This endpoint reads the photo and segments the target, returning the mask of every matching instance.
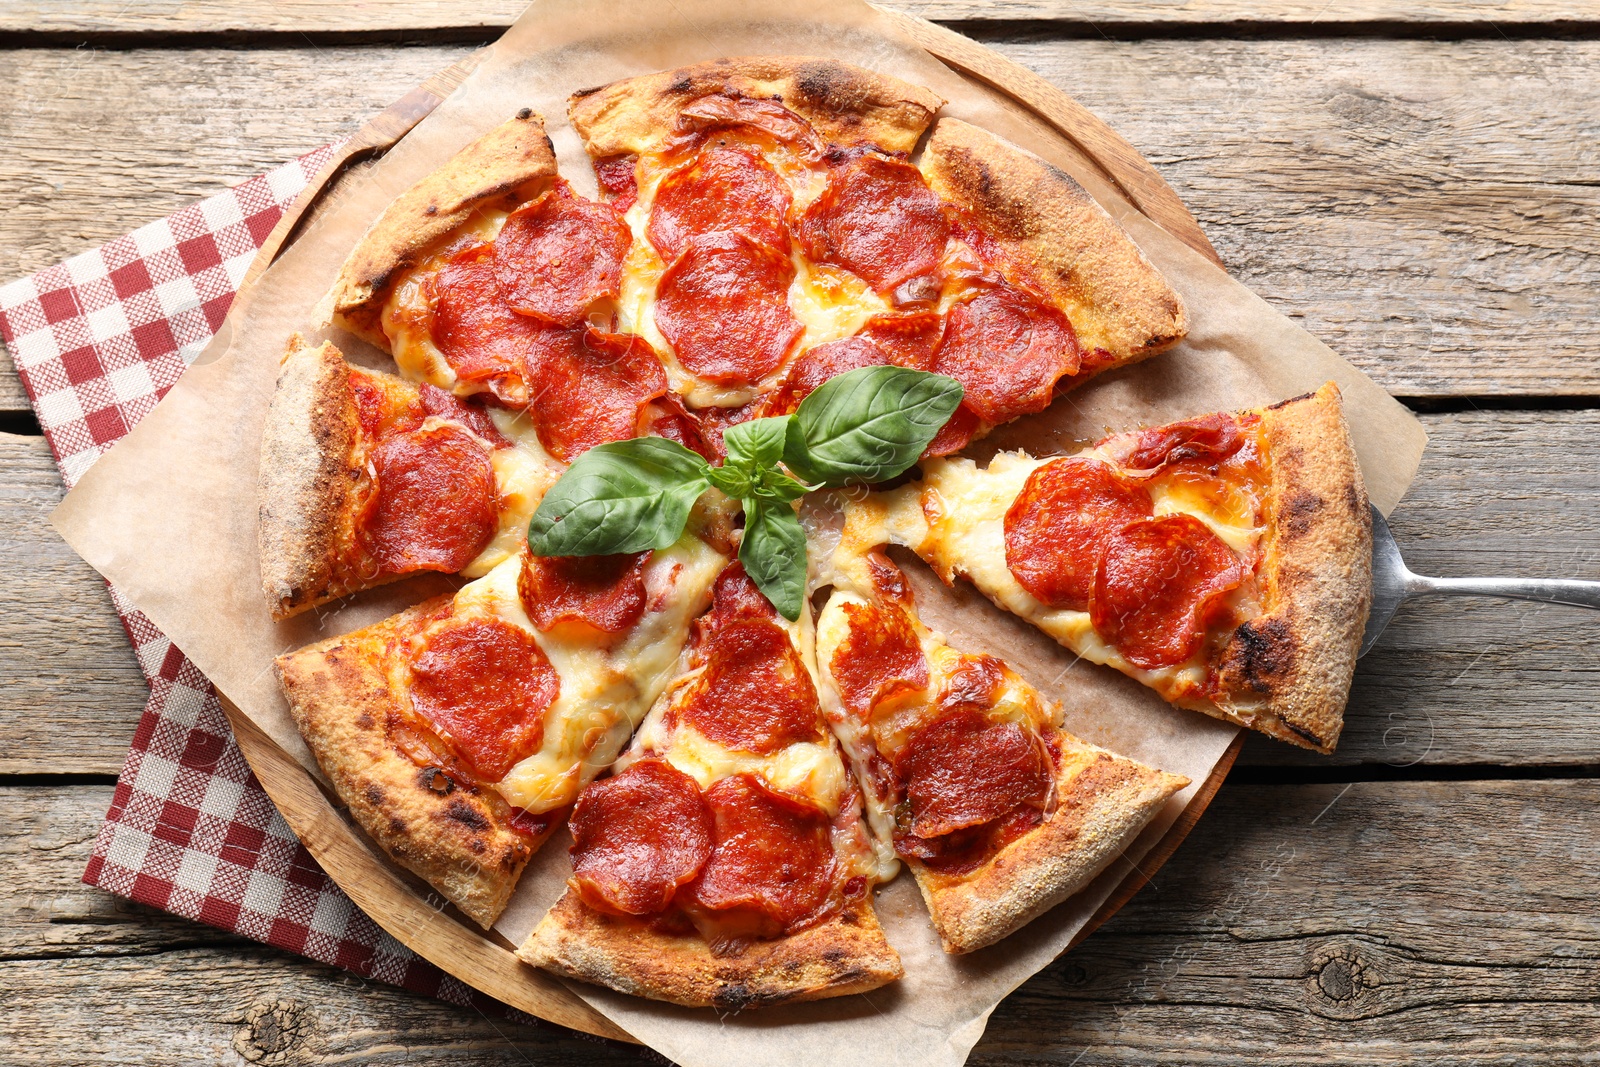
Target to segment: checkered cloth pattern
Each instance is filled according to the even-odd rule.
[[[405,988],[530,1023],[536,1020],[492,1001],[414,954],[383,931],[345,896],[301,845],[248,768],[210,684],[187,658],[112,586],[111,594],[151,690],[83,881],[116,894]],[[0,286],[0,331],[69,489],[95,461],[157,404],[218,330],[254,256],[288,207],[338,148],[332,144],[34,275]]]

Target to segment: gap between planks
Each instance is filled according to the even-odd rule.
[[[1600,916],[1588,875],[1600,860],[1594,813],[1600,806],[1600,783],[1564,781],[1263,786],[1229,782],[1191,837],[1150,885],[1098,934],[1026,983],[997,1010],[971,1062],[1286,1064],[1444,1062],[1463,1064],[1576,1060],[1600,1041],[1600,1008],[1592,994],[1600,975]],[[347,1062],[470,1063],[639,1063],[636,1053],[409,995],[86,887],[78,881],[111,788],[0,789],[0,1042],[10,1037],[8,1064],[110,1064],[149,1060],[153,1049],[280,1064]]]
[[[996,23],[1046,23],[1055,31],[1079,26],[1083,32],[1312,32],[1370,27],[1374,32],[1430,32],[1566,31],[1598,21],[1593,7],[1577,0],[1499,0],[1284,0],[1271,5],[1242,0],[903,0],[883,6],[966,28]],[[351,39],[412,40],[464,34],[479,40],[502,32],[527,5],[521,0],[390,0],[386,3],[330,6],[317,0],[191,0],[185,3],[128,4],[122,0],[0,0],[0,40],[137,44],[204,37],[245,44],[266,35],[316,36],[316,43]]]
[[[1600,397],[1600,233],[1591,223],[1600,210],[1592,116],[1600,110],[1600,41],[1119,41],[1025,38],[991,41],[1001,52],[1065,89],[1139,147],[1188,204],[1236,277],[1395,393],[1419,398],[1493,396]],[[0,86],[0,181],[0,278],[47,266],[353,129],[356,124],[468,49],[431,47],[165,52],[18,50],[13,75]],[[15,382],[0,377],[0,407],[23,407]]]

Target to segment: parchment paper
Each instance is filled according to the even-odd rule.
[[[526,105],[544,113],[567,180],[592,194],[594,177],[564,111],[570,92],[622,77],[722,56],[758,53],[813,54],[838,58],[928,86],[950,100],[944,113],[970,120],[1034,151],[1076,176],[1126,227],[1184,297],[1193,320],[1189,339],[1174,351],[1096,381],[986,441],[984,451],[1023,446],[1039,454],[1067,451],[1104,433],[1219,409],[1258,405],[1312,390],[1330,378],[1340,383],[1370,494],[1382,511],[1395,506],[1414,474],[1426,439],[1418,422],[1368,378],[1122,201],[1073,147],[1000,95],[964,80],[901,37],[885,15],[851,0],[809,0],[799,14],[719,0],[658,0],[622,5],[583,0],[552,0],[532,6],[453,96],[376,166],[343,182],[314,225],[236,306],[219,336],[155,411],[89,471],[51,517],[64,538],[159,626],[254,721],[315,773],[315,765],[292,725],[271,665],[278,653],[373,622],[451,585],[440,577],[398,583],[284,624],[272,624],[260,588],[256,544],[256,483],[260,434],[285,340],[295,330],[333,339],[353,357],[382,366],[384,357],[346,335],[314,331],[312,311],[361,233],[391,200],[475,137]],[[941,952],[914,886],[904,875],[879,893],[878,910],[908,973],[903,981],[868,995],[721,1018],[574,984],[573,990],[647,1044],[690,1067],[754,1067],[765,1064],[960,1065],[1003,996],[1051,961],[1180,813],[1197,786],[1182,792],[1119,862],[1085,891],[996,947],[958,959]],[[926,620],[960,647],[1003,655],[1067,711],[1067,729],[1092,742],[1203,782],[1237,732],[1233,726],[1169,708],[1146,689],[1107,669],[1080,664],[1051,641],[964,590],[947,591],[920,565],[908,564]],[[556,838],[536,858],[497,930],[519,942],[555,898],[569,870],[564,838]]]

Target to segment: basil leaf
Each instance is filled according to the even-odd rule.
[[[910,467],[957,408],[964,392],[960,382],[947,376],[895,366],[875,366],[850,371],[830,379],[804,399],[789,426],[783,457],[786,464],[803,480],[835,487],[850,482],[879,482],[897,476]]]
[[[798,499],[814,488],[787,475],[776,469],[767,469],[753,487],[750,495],[760,499],[786,503]]]
[[[727,464],[753,469],[774,466],[782,457],[790,416],[757,419],[735,424],[727,428],[722,435],[727,452]]]
[[[747,573],[761,591],[785,618],[793,621],[799,618],[803,605],[807,573],[805,533],[793,508],[788,504],[757,498],[746,502],[745,527],[739,557]]]
[[[643,437],[595,446],[580,456],[545,494],[529,525],[528,544],[534,554],[552,556],[584,556],[664,549],[680,537],[693,504],[709,485],[709,466],[704,459],[678,443],[656,437]]]
[[[730,497],[743,498],[753,493],[757,483],[749,471],[742,467],[725,464],[719,467],[709,468],[708,475],[710,483]]]

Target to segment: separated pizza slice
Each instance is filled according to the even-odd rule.
[[[559,474],[525,420],[460,399],[426,383],[420,385],[348,363],[331,343],[312,347],[295,334],[285,354],[262,440],[258,532],[263,587],[274,617],[283,619],[347,594],[427,570],[478,577],[520,550],[527,524],[543,493]]]
[[[677,678],[654,706],[623,760],[581,795],[571,818],[573,874],[567,890],[517,953],[524,960],[563,975],[678,1004],[734,1009],[864,992],[901,977],[901,964],[878,924],[871,898],[881,868],[863,818],[860,793],[822,714],[815,681],[809,615],[787,624],[736,563],[718,577],[712,609],[699,623]]]
[[[817,622],[817,655],[826,710],[866,792],[867,810],[886,862],[896,855],[911,867],[946,951],[963,954],[996,943],[1083,888],[1114,861],[1187,780],[1088,744],[1061,730],[1061,713],[1000,658],[956,650],[922,624],[903,574],[879,549],[875,525],[851,520],[828,569],[833,591]]]
[[[666,682],[728,556],[725,516],[702,511],[675,545],[652,553],[576,559],[512,556],[452,596],[436,598],[373,626],[311,645],[278,659],[281,680],[297,726],[353,819],[397,862],[422,878],[485,929],[499,916],[524,866],[587,783],[614,760]]]
[[[923,479],[876,502],[885,533],[927,560],[948,584],[963,576],[998,605],[1024,618],[1084,658],[1113,667],[1151,687],[1167,700],[1324,753],[1335,748],[1370,601],[1370,521],[1367,497],[1335,385],[1261,409],[1207,415],[1155,429],[1113,435],[1073,456],[1049,459],[1002,453],[981,470],[969,459],[925,462]]]

